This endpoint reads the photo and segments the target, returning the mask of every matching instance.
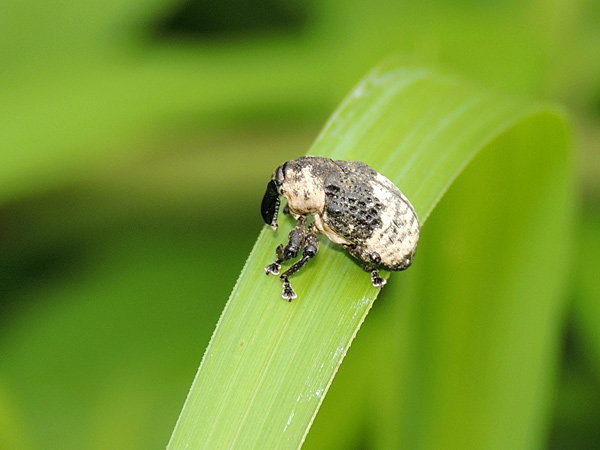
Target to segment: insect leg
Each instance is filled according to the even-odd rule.
[[[277,259],[265,268],[266,275],[271,274],[278,275],[281,268],[281,263],[289,259],[296,257],[303,246],[306,234],[305,228],[306,228],[306,216],[301,216],[298,221],[297,225],[289,233],[287,245],[280,244],[276,249]]]
[[[374,269],[370,271],[371,275],[371,280],[373,284],[373,286],[383,288],[387,282],[379,273],[378,269]]]
[[[373,286],[383,288],[387,282],[379,273],[377,267],[381,260],[380,255],[376,252],[372,252],[369,256],[372,263],[365,264],[364,269],[371,273],[371,279]]]
[[[319,246],[319,240],[311,225],[305,239],[303,254],[302,258],[281,275],[280,278],[283,283],[283,292],[282,297],[287,300],[290,301],[297,297],[297,296],[290,283],[288,277],[300,270],[308,261],[316,256]]]

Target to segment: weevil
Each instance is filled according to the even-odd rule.
[[[334,243],[342,245],[348,252],[362,263],[364,270],[370,273],[372,282],[375,287],[383,288],[387,281],[379,273],[379,267],[394,271],[405,270],[412,264],[420,235],[420,223],[415,209],[403,193],[387,178],[363,162],[335,160],[314,156],[305,156],[280,165],[275,171],[263,197],[261,211],[264,220],[276,232],[278,228],[277,219],[280,207],[280,196],[288,200],[284,212],[289,213],[298,222],[289,234],[287,244],[278,246],[276,250],[276,260],[265,268],[267,274],[279,275],[283,262],[296,257],[302,251],[302,257],[280,276],[283,286],[283,298],[290,301],[298,296],[290,284],[289,277],[301,269],[308,261],[316,256],[319,246],[318,233],[323,234]],[[312,216],[314,220],[308,225],[307,216]]]

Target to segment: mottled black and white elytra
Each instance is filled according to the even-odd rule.
[[[352,255],[362,262],[365,270],[370,272],[373,285],[382,288],[387,281],[379,275],[378,267],[396,271],[405,270],[412,264],[419,239],[420,225],[415,210],[409,201],[390,180],[366,164],[358,161],[335,161],[325,157],[306,156],[287,162],[277,168],[268,184],[261,206],[262,218],[276,231],[278,227],[277,219],[281,195],[288,200],[285,210],[299,222],[290,233],[287,245],[280,244],[276,250],[277,259],[265,268],[266,273],[278,275],[283,261],[296,257],[302,249],[302,257],[280,276],[283,286],[283,298],[289,301],[297,297],[288,279],[316,255],[319,245],[317,233],[322,233],[335,243],[340,244]],[[313,215],[314,221],[307,227],[307,215]]]

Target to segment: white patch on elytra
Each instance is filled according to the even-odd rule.
[[[378,173],[375,179],[380,183],[373,183],[373,194],[385,206],[379,217],[382,223],[381,227],[376,229],[365,243],[367,248],[373,249],[379,254],[383,265],[392,266],[406,257],[414,253],[419,235],[417,218],[410,227],[409,224],[412,216],[416,214],[409,202],[401,192],[389,179]]]

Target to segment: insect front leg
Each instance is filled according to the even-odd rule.
[[[282,297],[291,302],[297,296],[290,283],[288,278],[293,274],[300,270],[308,261],[316,256],[319,246],[319,241],[314,229],[312,223],[305,238],[303,254],[302,258],[293,265],[279,277],[283,283],[283,290]]]
[[[280,244],[276,250],[277,258],[274,262],[266,267],[265,271],[267,275],[271,274],[278,275],[281,268],[281,263],[297,256],[301,249],[304,243],[306,234],[306,216],[301,216],[298,221],[297,225],[289,233],[287,245]]]

